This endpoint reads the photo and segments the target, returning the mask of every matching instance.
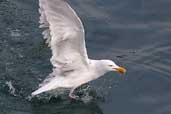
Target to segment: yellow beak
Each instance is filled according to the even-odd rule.
[[[126,69],[122,67],[117,67],[119,68],[114,68],[115,70],[122,74],[126,73]]]

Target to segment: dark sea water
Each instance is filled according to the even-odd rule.
[[[82,20],[84,24],[86,32],[86,40],[89,57],[93,59],[112,59],[118,64],[125,67],[128,71],[124,76],[117,73],[109,73],[101,78],[90,83],[89,85],[93,94],[96,99],[85,103],[81,101],[72,102],[65,97],[64,99],[53,98],[49,100],[44,100],[40,99],[29,101],[28,97],[32,91],[36,89],[38,85],[51,71],[52,66],[49,61],[51,54],[50,49],[45,46],[38,23],[39,18],[38,9],[38,0],[0,0],[0,114],[171,114],[171,0],[68,0],[72,6],[76,11]]]

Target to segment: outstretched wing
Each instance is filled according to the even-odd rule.
[[[39,8],[40,15],[41,13],[40,20],[40,27],[45,29],[42,34],[43,34],[46,41],[50,47],[52,51],[52,53],[51,62],[53,66],[58,68],[62,73],[71,71],[79,69],[88,65],[88,58],[85,43],[85,35],[83,25],[79,18],[74,11],[66,1],[67,0],[39,0],[40,10]]]

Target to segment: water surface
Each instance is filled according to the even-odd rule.
[[[170,13],[171,9],[171,0],[110,0],[106,1],[102,0],[71,0],[69,1],[72,6],[78,13],[84,24],[86,32],[86,40],[89,57],[93,59],[111,59],[122,66],[126,67],[128,71],[124,76],[117,73],[109,73],[97,80],[90,83],[92,90],[97,98],[96,100],[88,103],[80,102],[71,102],[67,99],[51,99],[50,101],[42,102],[42,100],[37,100],[33,102],[29,102],[27,99],[31,92],[36,89],[38,85],[51,71],[52,66],[49,61],[51,54],[50,50],[46,47],[42,38],[41,31],[38,27],[39,26],[38,21],[39,16],[38,11],[38,0],[0,0],[0,84],[0,110],[2,114],[112,114],[171,114],[171,102],[170,98],[171,94],[171,26],[171,17]]]

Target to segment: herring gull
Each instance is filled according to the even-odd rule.
[[[51,49],[52,53],[52,56],[50,60],[52,65],[53,65],[53,71],[40,85],[39,89],[38,89],[32,93],[32,96],[34,96],[44,92],[46,92],[60,88],[66,88],[70,89],[69,97],[74,99],[78,97],[79,96],[74,95],[74,90],[81,85],[96,79],[102,76],[106,73],[112,71],[117,71],[121,73],[125,73],[126,71],[124,68],[117,65],[111,60],[93,60],[88,58],[85,42],[85,34],[83,25],[80,19],[77,15],[76,13],[70,6],[67,2],[67,0],[39,0],[40,24],[40,28],[44,28],[44,31],[42,33],[46,42]]]

